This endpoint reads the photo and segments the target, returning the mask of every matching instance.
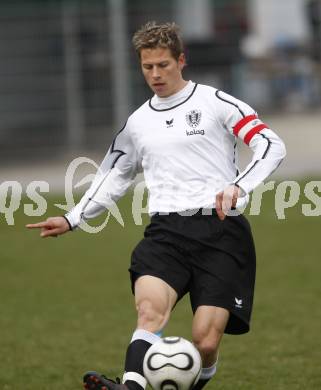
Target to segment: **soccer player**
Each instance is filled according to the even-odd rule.
[[[159,339],[175,304],[188,292],[193,313],[192,338],[201,355],[203,366],[199,382],[193,388],[200,390],[216,373],[219,345],[224,333],[241,334],[249,331],[255,280],[255,251],[250,227],[245,217],[234,211],[247,202],[248,194],[261,183],[278,167],[285,155],[285,147],[280,138],[259,119],[255,111],[245,103],[212,87],[185,80],[182,74],[185,63],[182,40],[175,24],[149,22],[134,34],[133,43],[138,55],[144,78],[155,95],[131,115],[112,143],[91,186],[77,205],[63,217],[52,217],[41,223],[26,225],[30,228],[41,228],[41,237],[56,236],[77,228],[81,221],[96,216],[120,198],[130,186],[139,171],[143,170],[149,194],[149,211],[151,219],[142,240],[133,251],[130,268],[131,282],[137,310],[137,326],[127,350],[122,384],[92,370],[84,376],[84,388],[96,390],[143,390],[146,386],[143,370],[143,358],[149,347]],[[238,172],[236,142],[237,137],[253,150],[253,158],[242,172]]]

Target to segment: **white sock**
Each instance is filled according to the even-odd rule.
[[[147,382],[143,374],[143,360],[146,353],[150,346],[159,340],[161,338],[159,336],[151,332],[147,331],[143,329],[136,329],[133,334],[131,341],[127,349],[125,363],[125,371],[122,382],[130,382],[131,386],[128,385],[129,389],[142,390],[146,388]]]
[[[159,335],[148,331],[143,329],[136,329],[133,334],[131,341],[132,342],[138,339],[144,340],[150,343],[151,344],[153,344],[159,340],[160,340],[160,336]]]
[[[217,367],[218,359],[212,366],[204,368],[202,368],[200,376],[199,380],[200,379],[205,379],[203,380],[211,379],[215,374],[217,370]]]

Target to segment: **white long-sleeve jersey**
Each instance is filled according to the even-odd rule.
[[[80,201],[66,216],[72,227],[78,226],[82,219],[95,217],[119,199],[131,185],[137,173],[143,171],[149,195],[149,213],[164,212],[177,212],[192,209],[215,207],[215,195],[224,189],[228,184],[235,183],[243,190],[244,197],[239,199],[239,204],[248,198],[247,194],[267,178],[278,166],[285,156],[285,147],[281,139],[259,119],[255,111],[245,103],[221,91],[209,86],[197,84],[190,81],[181,91],[167,98],[161,98],[156,95],[146,102],[129,117],[127,123],[116,136],[103,161],[92,184]],[[253,158],[243,171],[239,172],[237,165],[237,136],[253,150]]]

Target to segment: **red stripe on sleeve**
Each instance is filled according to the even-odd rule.
[[[258,119],[259,118],[255,115],[250,115],[248,116],[247,116],[241,120],[234,126],[233,131],[234,135],[237,136],[241,129],[248,123],[253,120]]]
[[[244,144],[245,142],[248,146],[251,140],[254,136],[256,134],[265,128],[268,128],[267,125],[266,125],[263,123],[253,128],[248,132],[244,138]]]

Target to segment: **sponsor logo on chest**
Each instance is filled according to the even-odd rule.
[[[197,109],[193,109],[186,114],[185,117],[187,124],[193,129],[191,130],[186,130],[186,134],[187,136],[196,135],[202,135],[206,134],[204,129],[196,129],[200,124],[202,117],[202,113],[201,111]]]
[[[194,109],[185,114],[185,119],[187,123],[190,127],[192,129],[185,129],[186,136],[197,135],[205,135],[205,131],[204,129],[200,129],[196,128],[200,125],[202,118],[202,113],[199,109]],[[170,118],[165,120],[166,128],[173,128],[174,126],[174,118]],[[175,124],[179,127],[179,125]]]

